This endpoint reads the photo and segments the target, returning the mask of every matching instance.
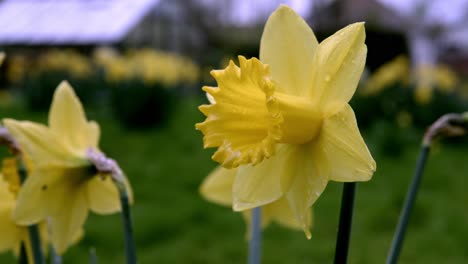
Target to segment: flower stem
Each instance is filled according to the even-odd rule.
[[[28,230],[29,238],[33,255],[34,264],[43,264],[45,263],[44,258],[41,247],[41,242],[38,229],[38,225],[36,224],[28,226]],[[19,160],[18,167],[18,171],[21,183],[25,182],[27,172],[25,167],[24,164],[20,158]]]
[[[354,201],[356,189],[356,182],[346,182],[343,186],[343,191],[341,205],[339,225],[336,246],[334,264],[346,264],[349,248],[349,244],[351,232],[353,212],[354,206]]]
[[[50,245],[50,263],[53,264],[61,264],[62,262],[62,257],[59,255],[57,255],[55,250],[52,245],[51,247]]]
[[[126,186],[121,182],[114,180],[119,192],[120,200],[122,211],[122,216],[124,236],[126,257],[127,264],[136,264],[137,262],[136,250],[133,232],[133,228],[131,215],[129,203],[129,198]]]
[[[251,235],[249,245],[249,247],[248,264],[260,264],[261,260],[261,238],[262,240],[261,234],[262,236],[261,229],[261,207],[257,207],[253,209],[252,210],[252,214],[251,225],[250,229]]]
[[[92,264],[97,264],[98,262],[97,257],[96,250],[93,246],[93,248],[90,248],[89,253],[89,263]]]
[[[421,149],[416,168],[411,184],[408,190],[404,205],[400,214],[399,222],[398,223],[386,263],[389,264],[393,264],[397,263],[400,253],[404,239],[405,234],[409,220],[412,209],[420,183],[430,148],[429,144],[424,144]]]
[[[28,264],[28,259],[26,249],[24,242],[21,242],[20,249],[19,259],[18,260],[18,264]]]
[[[110,175],[114,183],[118,190],[121,206],[125,248],[127,264],[136,264],[137,262],[136,250],[133,232],[133,228],[131,215],[129,201],[129,196],[124,175],[122,171],[115,160],[107,157],[102,153],[91,148],[87,152],[88,159],[95,167],[98,172],[105,177],[106,175]]]

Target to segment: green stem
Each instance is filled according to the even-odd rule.
[[[28,226],[28,232],[30,240],[33,256],[34,264],[44,264],[44,258],[43,253],[41,247],[41,242],[38,229],[38,225],[36,224]],[[26,169],[22,161],[23,160],[19,160],[18,167],[18,171],[20,179],[21,184],[25,181],[27,173]]]
[[[28,258],[26,248],[24,242],[21,242],[20,248],[20,252],[18,262],[18,264],[28,264]]]
[[[89,263],[92,264],[96,264],[98,263],[97,256],[95,248],[90,248],[89,253]]]
[[[261,211],[262,213],[261,207],[257,207],[252,209],[252,215],[250,231],[251,232],[250,237],[249,245],[249,249],[248,264],[260,264],[261,262],[261,234],[262,236],[261,229]]]
[[[59,255],[57,255],[55,250],[52,245],[51,247],[50,245],[50,263],[53,264],[61,264],[62,262],[62,257]]]
[[[430,144],[424,144],[421,149],[415,172],[410,186],[407,192],[407,195],[400,216],[399,221],[397,226],[389,253],[386,263],[389,264],[396,264],[401,251],[406,231],[410,216],[420,183],[430,149]]]
[[[356,182],[346,182],[343,186],[342,200],[341,203],[340,215],[338,232],[336,244],[334,264],[346,264],[348,255],[349,247],[349,243],[351,234],[352,220],[353,215],[354,203],[356,188]]]
[[[130,208],[129,203],[129,198],[125,184],[121,182],[114,180],[119,192],[122,214],[123,227],[125,246],[126,258],[127,264],[136,264],[137,262],[136,250],[133,232],[133,228]]]

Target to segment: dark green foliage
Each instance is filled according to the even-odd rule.
[[[71,85],[82,102],[86,105],[91,105],[95,104],[105,97],[106,93],[106,90],[101,79],[97,77],[91,78],[75,78],[65,71],[45,71],[43,72],[34,74],[27,77],[21,84],[24,98],[29,108],[34,111],[48,111],[51,103],[53,94],[60,82],[67,80]]]
[[[114,84],[110,84],[111,96],[113,110],[117,119],[127,128],[147,128],[164,125],[168,121],[175,102],[173,87],[166,87],[158,83],[150,85],[145,84],[142,80],[133,79],[126,81],[122,81]]]

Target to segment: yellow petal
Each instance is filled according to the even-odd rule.
[[[274,202],[265,206],[264,207],[264,213],[266,217],[270,218],[274,221],[286,227],[293,229],[303,229],[300,223],[298,223],[292,211],[286,198],[281,198]],[[311,226],[312,222],[311,212],[306,215],[307,221],[306,226],[307,224],[308,228]]]
[[[48,128],[40,124],[27,121],[18,121],[11,119],[4,119],[3,122],[8,130],[18,142],[21,148],[31,160],[34,165],[40,167],[48,167],[61,166],[72,167],[85,165],[86,161],[72,155],[68,148],[67,148],[57,140],[57,135]]]
[[[78,153],[82,152],[83,156],[87,148],[92,147],[96,148],[99,137],[99,126],[94,122],[88,122],[85,115],[82,105],[69,83],[64,80],[55,91],[49,115],[49,124],[50,128],[55,134],[59,136],[62,142]]]
[[[54,173],[44,173],[42,176],[40,170],[34,170],[27,178],[20,189],[17,199],[17,205],[13,213],[13,218],[16,223],[20,225],[29,225],[37,223],[46,218],[47,214],[48,200],[48,191],[49,185],[55,186],[58,179],[57,175]],[[56,197],[57,200],[61,200],[61,198]]]
[[[55,186],[51,186],[49,194],[50,195],[48,207],[51,223],[51,242],[59,255],[63,254],[70,245],[76,241],[76,236],[84,224],[88,213],[87,199],[85,190],[82,186],[79,188],[69,181],[62,180]]]
[[[90,209],[96,213],[103,214],[109,214],[114,213],[120,211],[120,203],[118,190],[110,177],[103,178],[96,176],[88,180],[86,184],[87,198]]]
[[[226,169],[220,166],[212,172],[209,175],[203,182],[200,188],[200,192],[204,198],[212,202],[227,206],[232,206],[232,190],[235,177],[237,173],[237,169]]]
[[[282,4],[269,18],[265,26],[262,37],[260,47],[260,60],[270,66],[272,77],[279,84],[278,91],[293,95],[303,95],[311,88],[310,77],[313,68],[316,67],[313,63],[313,59],[318,43],[312,30],[303,19],[290,8]]]
[[[298,225],[303,229],[307,237],[311,238],[310,227],[311,222],[310,215],[310,208],[315,202],[324,190],[328,182],[329,165],[320,148],[316,146],[315,141],[310,142],[310,143],[297,147],[294,162],[295,171],[290,186],[286,195],[289,205]]]
[[[271,222],[275,222],[283,226],[288,228],[302,230],[303,228],[296,220],[292,212],[288,202],[286,198],[281,198],[276,201],[261,207],[261,227],[266,228]],[[252,210],[241,211],[247,227],[247,238],[249,238],[251,233]],[[309,230],[312,223],[312,215],[310,209],[310,213],[306,215],[307,219],[307,225]]]
[[[3,62],[6,56],[4,52],[0,52],[0,65],[4,63]]]
[[[0,174],[0,238],[0,253],[9,250],[14,250],[16,246],[20,240],[21,231],[19,227],[15,224],[11,218],[12,211],[15,205],[15,201],[13,195],[8,189],[8,185],[3,179]]]
[[[367,47],[364,43],[365,37],[364,23],[354,23],[340,30],[322,42],[319,45],[313,61],[314,69],[311,75],[312,82],[309,96],[313,101],[323,112],[327,116],[333,115],[339,111],[349,102],[355,91],[363,71],[365,64],[367,51]]]
[[[267,107],[268,99],[273,92],[273,85],[270,80],[268,67],[255,58],[247,60],[240,56],[240,69],[232,61],[225,70],[212,71],[212,75],[217,81],[219,88],[203,87],[204,91],[213,96],[216,104],[204,105],[199,108],[207,117],[204,122],[196,124],[196,128],[202,131],[204,135],[204,147],[219,147],[212,158],[226,168],[231,168],[250,163],[257,164],[274,153],[274,144],[280,136],[279,125],[281,121],[279,113],[270,113]]]
[[[296,158],[296,147],[292,145],[282,144],[277,147],[275,155],[259,164],[254,166],[248,165],[239,167],[234,183],[233,190],[233,210],[240,211],[253,208],[271,203],[279,199],[287,190],[289,186],[289,179],[292,178],[297,170],[294,159]]]
[[[330,165],[330,179],[336,181],[344,182],[359,181],[366,181],[371,178],[376,169],[376,164],[371,155],[359,131],[354,113],[350,106],[346,105],[344,109],[337,114],[329,118],[324,121],[322,131],[318,140],[318,147],[324,151]]]

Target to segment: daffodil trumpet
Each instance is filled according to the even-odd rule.
[[[127,264],[136,264],[137,262],[136,248],[134,239],[132,219],[131,215],[129,197],[125,180],[125,178],[122,171],[115,160],[107,157],[102,153],[91,148],[87,150],[87,155],[90,161],[95,167],[98,173],[102,175],[110,175],[119,193],[123,226],[125,248]]]
[[[435,138],[445,137],[462,136],[468,134],[468,112],[460,114],[452,113],[444,115],[434,122],[428,129],[424,135],[418,160],[417,161],[414,175],[410,183],[402,209],[400,213],[399,219],[388,255],[386,262],[388,264],[396,264],[397,262],[403,245],[404,239],[412,210],[420,184],[427,161],[428,156],[430,152],[430,148]]]

